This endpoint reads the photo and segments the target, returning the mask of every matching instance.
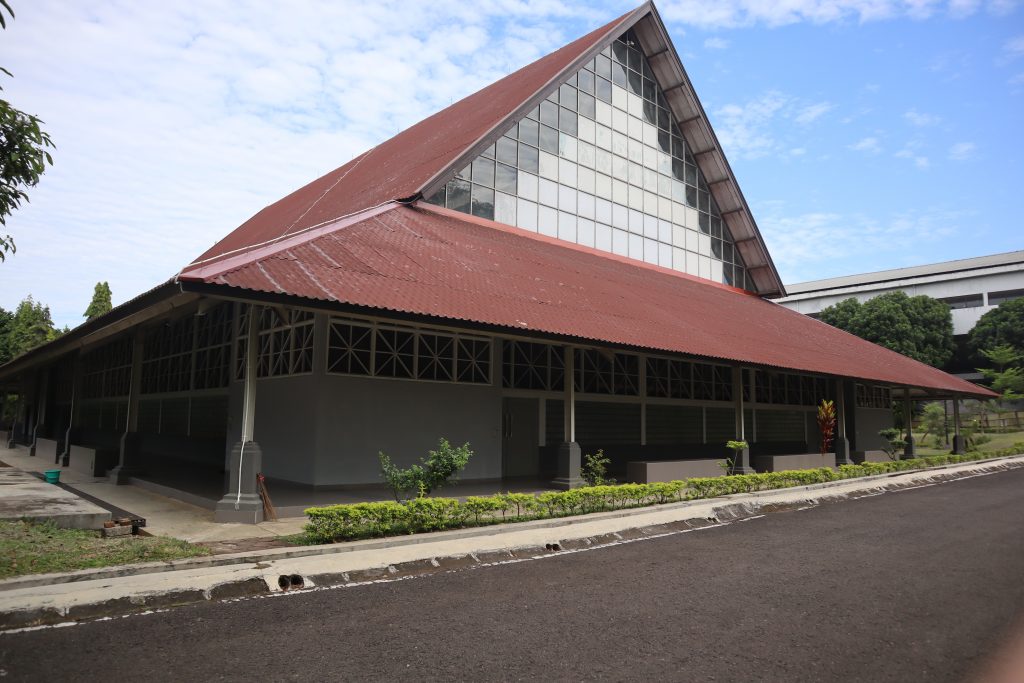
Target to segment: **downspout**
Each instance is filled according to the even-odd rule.
[[[234,508],[239,511],[242,487],[242,479],[245,447],[250,436],[249,423],[250,393],[255,389],[252,385],[254,380],[252,362],[256,352],[258,340],[258,323],[256,307],[250,303],[247,337],[244,393],[243,402],[243,413],[241,443],[239,458],[238,486]]]
[[[71,405],[68,426],[65,433],[65,445],[64,452],[58,456],[57,462],[64,460],[69,458],[70,446],[70,431],[72,430],[75,412],[75,394],[77,381],[72,384],[72,390]]]

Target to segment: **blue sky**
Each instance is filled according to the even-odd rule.
[[[17,17],[1,35],[0,64],[16,76],[3,82],[5,96],[17,106],[42,117],[56,144],[55,165],[7,224],[20,250],[0,266],[0,306],[10,309],[28,294],[49,305],[57,324],[79,324],[96,281],[109,280],[118,304],[164,281],[259,209],[440,108],[630,9],[634,3],[527,0],[409,2],[162,3],[15,1]],[[1019,249],[1024,246],[1016,199],[1024,182],[1024,11],[1015,2],[846,0],[690,0],[657,3],[783,278],[786,283]]]

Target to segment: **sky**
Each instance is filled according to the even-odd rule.
[[[96,281],[109,281],[115,306],[163,282],[262,208],[421,119],[622,14],[637,3],[547,0],[259,2],[205,0],[199,3],[11,0],[16,17],[0,35],[3,99],[42,119],[55,144],[54,163],[2,231],[14,235],[19,251],[0,264],[0,307],[11,310],[27,295],[48,305],[57,326],[81,324]],[[1011,0],[908,0],[665,0],[656,4],[727,156],[780,274],[785,283],[1024,249],[1024,231],[1016,202],[1024,187],[1024,9]]]

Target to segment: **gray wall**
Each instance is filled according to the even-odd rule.
[[[312,375],[302,375],[270,378],[257,380],[254,438],[259,445],[263,454],[262,472],[268,477],[309,484],[322,483],[315,480],[315,459],[318,423],[316,412],[316,402],[318,398],[318,386],[323,380]],[[240,433],[241,425],[241,412],[231,421],[234,431]],[[238,440],[238,436],[230,433],[227,440],[229,449]]]
[[[316,484],[321,485],[380,483],[378,451],[386,452],[397,465],[407,465],[416,462],[435,446],[439,437],[446,437],[454,446],[467,442],[475,453],[460,479],[501,478],[501,395],[496,387],[365,378],[328,375],[323,378],[316,404],[320,424],[316,452]]]
[[[887,443],[877,434],[880,430],[893,427],[893,415],[891,409],[863,408],[857,407],[855,411],[855,440],[854,445],[857,452],[880,450]]]

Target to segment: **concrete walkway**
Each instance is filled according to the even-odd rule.
[[[26,518],[50,521],[63,528],[86,529],[100,529],[105,521],[111,519],[110,512],[59,487],[45,482],[32,474],[13,467],[0,467],[0,520],[15,520]]]
[[[92,477],[66,467],[61,469],[61,482],[88,495],[147,520],[146,532],[152,535],[173,537],[192,542],[214,542],[285,536],[300,532],[306,520],[302,517],[283,519],[276,522],[264,522],[256,525],[214,523],[212,511],[161,495],[134,485],[114,485],[105,478]],[[19,446],[14,449],[0,448],[0,460],[15,469],[27,472],[40,472],[57,468],[49,459],[29,456],[27,448]],[[72,495],[57,486],[39,483],[67,495]]]
[[[89,618],[205,601],[274,593],[292,586],[309,587],[394,579],[524,558],[546,553],[627,542],[634,539],[674,534],[778,511],[806,509],[811,506],[942,483],[951,480],[990,475],[1024,467],[1024,455],[991,460],[793,488],[570,517],[312,547],[299,547],[46,575],[27,576],[0,581],[0,628],[13,628]]]

